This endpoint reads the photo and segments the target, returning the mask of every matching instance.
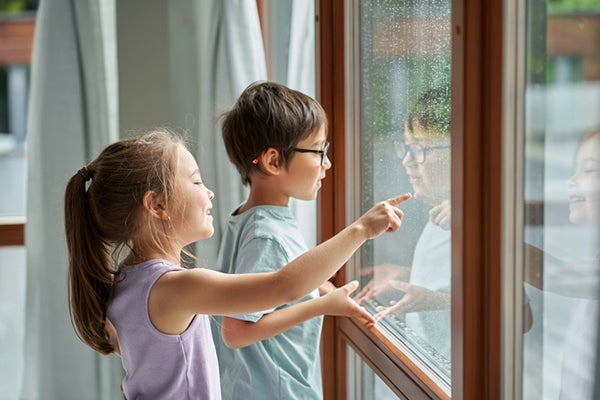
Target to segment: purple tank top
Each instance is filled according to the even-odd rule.
[[[125,371],[123,390],[128,400],[145,399],[221,399],[218,363],[211,332],[208,315],[196,315],[194,319],[186,331],[179,335],[170,335],[162,333],[153,326],[150,320],[147,307],[150,290],[156,281],[166,272],[184,269],[179,266],[160,259],[154,259],[138,265],[123,268],[114,292],[114,296],[108,307],[108,317],[116,328],[119,340],[122,364]]]

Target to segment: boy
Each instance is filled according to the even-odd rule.
[[[250,85],[223,119],[223,136],[228,155],[240,173],[243,184],[251,186],[248,198],[231,216],[221,243],[217,265],[221,272],[244,273],[277,270],[308,250],[299,227],[288,206],[290,198],[305,200],[315,199],[327,170],[332,166],[327,156],[327,116],[317,101],[302,93],[272,82],[263,82]],[[322,314],[342,314],[325,305],[325,294],[335,289],[331,283],[327,283],[296,304],[255,313],[220,318],[213,321],[213,334],[219,357],[223,399],[322,399],[322,388],[319,346],[322,326]]]

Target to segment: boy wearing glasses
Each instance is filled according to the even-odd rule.
[[[327,156],[328,147],[326,114],[318,102],[304,94],[272,82],[263,82],[250,85],[241,95],[232,109],[224,115],[222,129],[225,146],[230,159],[239,171],[243,185],[251,186],[247,200],[231,215],[221,243],[217,264],[221,271],[229,273],[245,273],[278,270],[308,249],[298,225],[288,206],[289,199],[314,200],[331,163]],[[260,312],[213,319],[213,334],[219,358],[223,399],[322,399],[322,384],[319,346],[322,326],[322,314],[341,315],[340,307],[331,299],[353,305],[354,316],[361,312],[373,321],[372,317],[348,297],[358,284],[337,289],[327,281],[320,289],[315,291],[298,303]]]

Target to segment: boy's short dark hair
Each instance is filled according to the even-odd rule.
[[[443,136],[450,136],[450,130],[451,111],[450,98],[450,86],[440,86],[428,90],[420,94],[414,103],[410,106],[407,122],[407,126],[410,132],[414,132],[414,125],[419,124],[427,133]]]
[[[236,102],[232,109],[222,116],[222,133],[225,146],[230,159],[236,167],[241,176],[242,184],[250,184],[250,173],[254,170],[260,171],[259,166],[251,162],[270,147],[278,151],[282,165],[286,164],[298,143],[309,136],[318,129],[327,124],[326,114],[322,107],[316,100],[301,92],[289,88],[284,85],[267,81],[260,81],[252,84],[245,89]]]

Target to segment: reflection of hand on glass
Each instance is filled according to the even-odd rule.
[[[372,275],[372,279],[366,284],[363,287],[354,299],[357,303],[361,304],[368,300],[374,299],[393,289],[389,282],[395,279],[408,280],[410,273],[410,268],[403,266],[388,264],[376,265],[378,266],[366,267],[361,270],[361,276]]]
[[[381,306],[377,307],[377,313],[374,317],[378,320],[390,314],[402,314],[421,311],[427,311],[448,309],[450,305],[450,294],[432,290],[400,280],[393,280],[389,282],[390,286],[403,292],[404,296],[398,301],[391,301],[389,307]]]
[[[449,200],[443,200],[442,202],[435,206],[430,209],[429,214],[429,220],[436,225],[440,226],[443,230],[450,230],[451,216],[451,209]]]

